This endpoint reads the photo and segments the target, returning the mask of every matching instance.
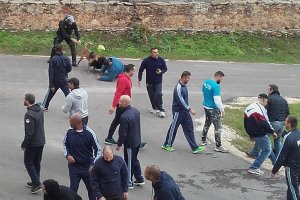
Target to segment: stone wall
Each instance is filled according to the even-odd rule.
[[[55,2],[6,2],[4,1],[0,2],[0,28],[5,29],[22,30],[26,29],[35,30],[53,30],[57,29],[58,21],[63,18],[65,14],[73,14],[81,30],[93,30],[114,29],[121,30],[126,28],[133,23],[142,23],[152,29],[159,30],[173,30],[182,29],[206,31],[234,31],[238,30],[249,31],[264,31],[268,30],[277,31],[291,31],[300,29],[300,3],[294,2],[253,1],[251,2],[238,1],[238,2],[219,0],[209,2],[187,3],[116,3],[77,2],[69,3],[61,1],[59,3]]]

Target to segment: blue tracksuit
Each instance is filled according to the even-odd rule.
[[[116,79],[118,75],[124,71],[124,67],[122,62],[118,59],[116,57],[112,57],[108,59],[111,59],[112,65],[110,66],[102,66],[101,71],[103,74],[107,69],[107,74],[102,75],[100,78],[101,81],[112,81]]]
[[[189,112],[190,108],[188,104],[188,91],[186,85],[182,85],[179,81],[174,88],[173,97],[172,111],[173,113],[173,120],[168,131],[164,145],[165,146],[172,146],[175,139],[178,127],[181,125],[186,138],[192,150],[195,150],[198,146],[196,143],[194,133],[194,129],[193,122],[191,116]]]

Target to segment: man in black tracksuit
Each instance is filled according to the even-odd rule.
[[[55,47],[56,51],[56,55],[51,58],[49,62],[49,71],[48,69],[49,77],[49,88],[42,105],[44,107],[44,111],[47,111],[48,109],[49,104],[51,100],[59,88],[63,91],[64,95],[67,96],[70,92],[68,85],[68,74],[72,69],[69,58],[63,55],[63,49],[61,44],[56,44]]]
[[[285,136],[283,146],[277,159],[273,167],[272,172],[272,177],[275,177],[275,175],[281,167],[281,166],[285,166],[286,181],[288,186],[287,193],[287,200],[300,200],[299,190],[300,180],[300,132],[297,128],[298,122],[297,118],[293,116],[288,116],[285,122],[285,127],[289,133]]]
[[[71,15],[66,15],[66,16],[63,20],[59,22],[59,27],[57,32],[57,36],[54,39],[53,46],[50,59],[51,58],[56,55],[55,46],[57,44],[61,44],[63,40],[65,40],[67,44],[68,44],[71,50],[72,60],[72,66],[76,66],[76,48],[75,44],[79,44],[80,42],[80,34],[78,30],[78,28],[73,16]],[[71,35],[73,31],[74,30],[77,40],[72,38]]]
[[[25,95],[24,106],[28,107],[24,118],[25,134],[24,140],[21,145],[22,150],[24,150],[24,163],[28,173],[31,179],[31,182],[27,182],[27,186],[31,188],[31,193],[35,193],[42,189],[40,178],[40,163],[42,158],[43,148],[45,144],[44,120],[43,111],[39,105],[35,104],[35,95],[28,93]]]
[[[141,170],[140,163],[137,157],[138,155],[141,142],[141,135],[140,116],[140,112],[135,108],[130,106],[131,100],[128,95],[122,95],[119,100],[119,106],[124,109],[124,111],[120,118],[119,135],[117,146],[116,150],[119,151],[121,146],[124,145],[124,158],[126,163],[128,167],[128,177],[129,188],[132,189],[134,185],[141,185],[145,184],[142,174]],[[134,175],[136,181],[132,182],[132,175]]]

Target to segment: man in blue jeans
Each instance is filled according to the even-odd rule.
[[[266,108],[265,107],[268,103],[268,96],[265,94],[260,94],[258,97],[258,102],[252,103],[245,109],[244,114],[244,125],[245,129],[248,134],[255,142],[255,148],[261,150],[254,162],[249,168],[248,173],[258,175],[264,174],[260,169],[260,168],[265,159],[269,157],[273,163],[276,161],[274,153],[272,151],[271,142],[267,134],[272,134],[275,139],[277,136],[269,121]]]
[[[119,74],[120,74],[124,71],[124,67],[123,64],[118,58],[114,57],[109,57],[111,58],[104,58],[103,64],[100,71],[100,75],[97,75],[97,80],[110,82],[115,80]]]

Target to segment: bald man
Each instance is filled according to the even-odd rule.
[[[91,178],[92,188],[97,200],[128,200],[128,176],[127,167],[125,161],[119,156],[113,154],[113,150],[108,146],[103,147],[103,157],[99,158],[95,163],[91,174]]]
[[[144,178],[143,178],[139,161],[137,157],[139,152],[139,148],[141,141],[140,113],[137,109],[131,106],[131,98],[127,95],[122,95],[119,100],[119,106],[124,109],[124,111],[120,118],[119,136],[116,149],[118,152],[123,144],[124,146],[124,158],[128,168],[128,184],[129,189],[133,189],[133,185],[145,185]],[[132,178],[133,174],[136,180],[133,183]]]
[[[70,188],[77,193],[79,186],[80,181],[83,180],[88,192],[89,200],[94,200],[90,179],[90,171],[91,171],[95,161],[100,157],[102,150],[96,137],[96,135],[92,129],[82,123],[82,117],[79,113],[75,113],[71,115],[69,120],[71,128],[67,132],[64,141],[64,155],[68,162],[69,173],[70,183]]]

